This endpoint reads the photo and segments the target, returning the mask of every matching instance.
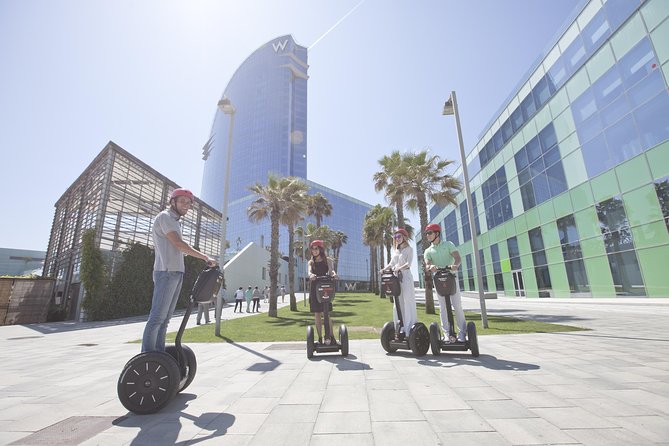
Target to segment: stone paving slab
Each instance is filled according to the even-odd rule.
[[[79,444],[90,445],[276,445],[393,445],[482,444],[489,445],[542,444],[623,445],[666,444],[669,440],[669,361],[659,354],[669,348],[669,300],[639,299],[634,300],[502,299],[487,302],[489,314],[539,319],[586,327],[590,331],[479,337],[481,356],[477,359],[463,353],[415,358],[409,352],[385,353],[377,340],[351,340],[349,357],[321,354],[308,361],[302,342],[292,343],[190,344],[199,361],[195,381],[157,414],[139,416],[128,413],[118,401],[115,385],[124,363],[139,351],[139,345],[126,343],[140,338],[145,321],[141,318],[99,323],[58,323],[0,327],[0,361],[4,364],[0,389],[0,444],[12,444],[73,417],[111,417]],[[467,311],[478,310],[477,299],[462,299]],[[232,308],[223,308],[223,319],[247,315],[231,314]],[[176,330],[182,318],[174,317],[169,330]]]

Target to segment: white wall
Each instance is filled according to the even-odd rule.
[[[270,286],[269,268],[270,252],[256,244],[251,242],[240,251],[224,266],[224,270],[226,285],[226,300],[229,302],[233,300],[234,292],[241,286],[244,290],[249,286],[253,287],[257,286],[261,290],[266,286]],[[284,285],[288,290],[288,285],[285,280],[288,273],[288,263],[279,257],[279,275],[278,286]],[[263,266],[265,269],[265,278],[264,280],[262,274]]]

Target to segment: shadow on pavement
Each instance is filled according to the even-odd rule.
[[[230,345],[255,355],[267,361],[268,362],[259,362],[254,364],[247,368],[248,371],[264,372],[268,372],[273,370],[281,364],[281,362],[275,359],[243,345],[236,343],[231,339],[224,336],[218,336],[226,341]]]
[[[112,424],[121,427],[141,428],[139,432],[130,444],[135,446],[164,444],[177,445],[191,445],[225,435],[227,431],[235,422],[235,416],[227,413],[206,412],[198,416],[194,416],[183,411],[188,407],[188,402],[196,398],[194,394],[177,394],[177,396],[162,410],[170,412],[168,414],[142,415],[129,414],[118,418]],[[179,442],[177,440],[182,426],[181,419],[187,419],[193,421],[196,426],[211,433]]]
[[[499,359],[490,355],[480,355],[477,359],[469,354],[464,353],[462,354],[445,354],[438,356],[433,356],[428,359],[424,357],[418,361],[421,364],[429,366],[438,367],[444,366],[451,367],[463,365],[474,366],[481,366],[492,370],[511,371],[523,371],[536,370],[540,369],[539,365]]]
[[[310,359],[310,361],[320,360],[329,362],[334,363],[337,368],[342,371],[367,370],[373,369],[367,363],[356,361],[357,356],[350,354],[348,356],[344,357],[340,355],[338,356],[333,355],[325,356],[315,356]]]

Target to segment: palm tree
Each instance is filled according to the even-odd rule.
[[[418,210],[421,228],[425,227],[428,223],[428,200],[440,205],[448,203],[457,205],[457,194],[462,188],[460,181],[456,178],[443,172],[454,161],[442,160],[437,155],[430,155],[428,149],[417,153],[406,154],[403,158],[407,165],[407,187],[406,191],[407,207],[414,212]],[[435,314],[432,286],[432,280],[430,271],[425,271],[425,286],[426,314]],[[423,253],[429,246],[429,242],[426,237],[422,237],[422,249]]]
[[[370,247],[372,256],[372,266],[370,276],[370,280],[372,284],[372,289],[375,293],[379,290],[378,283],[378,269],[385,265],[383,249],[385,238],[392,224],[393,212],[391,208],[385,207],[377,204],[366,214],[363,229],[363,242]],[[385,298],[385,293],[380,289],[380,297]]]
[[[280,223],[288,226],[288,244],[289,248],[288,263],[288,279],[290,307],[291,311],[297,311],[294,282],[295,282],[295,250],[290,248],[294,245],[295,227],[304,217],[307,210],[308,193],[308,186],[297,178],[291,178],[292,180],[289,186],[283,190],[283,200],[284,204],[280,219]]]
[[[333,231],[332,234],[332,245],[331,243],[333,254],[335,271],[338,271],[338,266],[340,251],[344,244],[346,244],[348,240],[348,236],[344,233],[340,231]]]
[[[378,193],[383,190],[385,196],[389,203],[395,207],[397,221],[401,222],[405,221],[404,212],[404,198],[406,194],[407,183],[406,181],[408,174],[407,170],[408,166],[404,158],[397,149],[389,155],[386,155],[378,161],[382,168],[382,170],[374,174],[373,178],[375,185],[375,189]]]
[[[247,208],[247,212],[250,221],[257,222],[269,218],[271,226],[270,263],[269,271],[270,279],[270,302],[268,316],[273,317],[277,317],[277,313],[276,290],[278,282],[279,236],[279,230],[282,213],[283,208],[289,205],[286,197],[291,195],[285,191],[291,190],[294,191],[300,188],[295,183],[300,182],[298,179],[290,177],[278,178],[271,174],[265,187],[260,182],[248,188],[258,196]]]
[[[332,206],[329,202],[328,199],[319,192],[309,197],[308,210],[308,215],[313,215],[316,219],[316,228],[320,227],[324,216],[330,216],[332,212]]]

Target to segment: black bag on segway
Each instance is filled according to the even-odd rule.
[[[335,290],[334,283],[333,279],[329,278],[319,278],[316,286],[317,290],[316,296],[319,303],[323,303],[323,296],[328,296],[330,302],[334,301],[335,294]]]
[[[456,290],[455,281],[455,275],[450,271],[445,269],[441,269],[434,273],[433,278],[434,284],[437,291],[441,296],[449,296],[454,294]]]
[[[381,279],[381,285],[385,293],[393,296],[394,297],[399,297],[401,293],[401,289],[400,278],[391,272],[387,272],[382,274]]]
[[[214,299],[219,291],[222,284],[223,276],[218,266],[206,269],[200,273],[193,287],[191,295],[194,301],[199,303],[210,302]]]

